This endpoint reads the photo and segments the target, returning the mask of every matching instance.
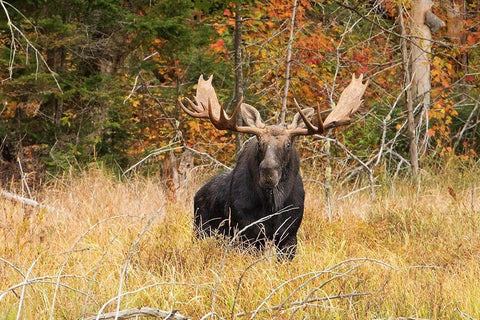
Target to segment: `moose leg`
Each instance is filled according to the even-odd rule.
[[[280,260],[285,259],[291,260],[295,257],[297,246],[297,232],[299,228],[300,224],[299,219],[287,224],[284,219],[283,222],[276,230],[274,236],[274,242],[278,252]],[[279,224],[281,220],[276,222]]]
[[[264,226],[261,223],[260,225],[254,224],[249,221],[244,219],[241,223],[241,227],[242,233],[235,236],[239,239],[239,243],[243,249],[248,250],[246,251],[263,252],[265,249],[265,244],[266,242]],[[245,226],[250,226],[246,228]]]
[[[297,245],[297,239],[296,235],[293,235],[288,237],[282,241],[277,241],[277,238],[275,242],[278,251],[279,259],[280,260],[286,259],[291,260],[295,257]]]

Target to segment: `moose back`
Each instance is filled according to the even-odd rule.
[[[304,191],[302,179],[299,172],[300,157],[293,144],[296,136],[305,135],[322,134],[331,128],[349,123],[351,114],[359,108],[363,94],[368,84],[362,82],[362,76],[356,78],[353,74],[351,83],[342,93],[336,106],[323,122],[318,105],[316,110],[309,108],[301,109],[295,100],[297,112],[290,125],[265,125],[257,109],[240,101],[230,118],[218,102],[212,83],[212,76],[206,81],[201,75],[198,81],[195,103],[187,98],[192,111],[179,100],[180,105],[184,111],[192,117],[209,119],[217,129],[251,134],[255,135],[245,143],[239,154],[235,168],[230,172],[217,175],[203,186],[194,196],[194,218],[197,237],[206,237],[218,234],[239,239],[244,244],[261,250],[265,247],[266,241],[272,241],[278,249],[278,254],[289,259],[295,256],[297,244],[297,233],[303,218],[304,204]],[[244,126],[237,125],[237,116],[242,116]]]

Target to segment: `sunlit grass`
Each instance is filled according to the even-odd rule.
[[[420,190],[408,180],[397,180],[376,188],[374,200],[367,189],[342,200],[334,201],[351,191],[348,186],[334,188],[333,221],[326,219],[326,203],[323,187],[315,182],[306,183],[307,198],[304,221],[300,230],[298,256],[291,262],[278,262],[273,249],[261,254],[246,253],[219,243],[215,239],[197,240],[192,238],[192,197],[204,178],[193,179],[177,194],[178,200],[168,203],[157,178],[134,177],[122,182],[100,170],[92,170],[79,176],[60,178],[36,193],[36,198],[49,208],[33,208],[10,200],[0,199],[0,319],[7,319],[29,319],[76,319],[113,311],[145,306],[166,310],[178,310],[179,314],[198,319],[210,313],[225,319],[254,317],[261,319],[279,318],[362,319],[405,317],[440,319],[460,318],[462,312],[473,317],[480,317],[480,183],[477,178],[479,171],[460,172],[452,170],[439,175],[424,173]]]

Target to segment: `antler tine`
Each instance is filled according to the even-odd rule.
[[[193,112],[184,105],[181,98],[179,98],[178,101],[182,109],[189,115],[195,118],[208,118],[208,114],[207,110],[200,108],[199,105],[195,105],[189,98],[186,98],[190,105],[196,112]]]
[[[317,116],[319,124],[319,126],[318,127],[312,124],[312,122],[306,117],[298,103],[296,99],[294,97],[294,102],[297,110],[302,119],[305,124],[306,128],[297,128],[289,130],[289,132],[291,136],[300,135],[306,135],[321,134],[324,132],[323,125],[323,121],[321,117],[321,113],[319,105],[317,103],[316,110]]]
[[[321,114],[320,106],[319,105],[317,101],[316,108],[317,114],[319,125],[319,129],[321,126],[322,130],[322,132],[323,134],[325,130],[324,128],[324,124]]]
[[[241,96],[230,118],[233,119],[234,119],[234,124],[236,128],[238,128],[237,123],[237,118],[242,106],[244,97],[242,96]]]
[[[315,127],[310,121],[304,114],[296,99],[294,97],[294,103],[298,112],[305,124],[307,128],[307,134],[310,132],[314,132],[318,131],[319,128]]]
[[[357,111],[363,101],[362,97],[368,85],[369,81],[363,82],[363,73],[357,79],[353,73],[352,75],[352,79],[350,83],[341,94],[337,104],[332,111],[324,121],[322,121],[321,113],[319,105],[317,103],[316,110],[318,123],[318,127],[312,124],[312,123],[304,114],[296,99],[294,97],[294,102],[298,112],[304,123],[306,128],[296,128],[289,130],[290,135],[303,135],[322,134],[328,129],[343,125],[349,124],[351,122],[350,115]]]
[[[208,107],[209,117],[212,123],[217,129],[222,130],[229,130],[237,132],[253,134],[257,135],[265,131],[263,129],[254,127],[246,126],[237,126],[237,118],[240,112],[243,102],[243,97],[241,97],[230,118],[226,113],[222,107],[221,110],[219,119],[215,119],[210,102]]]
[[[219,117],[217,120],[215,117],[210,99],[208,99],[208,109],[207,107],[208,112],[208,116],[211,122],[217,129],[222,130],[226,130],[228,129],[233,130],[235,129],[231,127],[230,119],[227,117],[223,108],[220,108],[219,113]]]

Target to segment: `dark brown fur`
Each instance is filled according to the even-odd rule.
[[[239,154],[236,166],[231,172],[221,174],[213,178],[198,191],[194,198],[195,224],[198,236],[203,237],[218,234],[231,237],[241,230],[237,237],[243,242],[254,246],[259,249],[264,249],[266,239],[274,242],[280,253],[290,259],[295,256],[297,241],[297,232],[302,220],[303,215],[304,191],[303,184],[299,171],[299,154],[293,146],[293,142],[283,126],[269,126],[265,134],[249,139]],[[260,219],[265,221],[256,223]]]

